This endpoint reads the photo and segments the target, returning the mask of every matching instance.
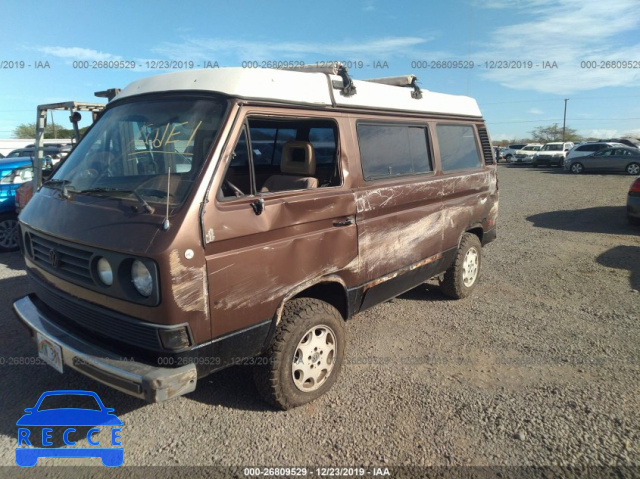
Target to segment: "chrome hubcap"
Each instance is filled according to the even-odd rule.
[[[475,281],[478,275],[479,257],[478,251],[474,248],[470,248],[467,252],[464,259],[463,263],[462,274],[462,278],[463,282],[466,287],[470,287]]]
[[[334,367],[337,350],[336,338],[332,329],[327,326],[322,325],[315,326],[306,332],[296,348],[292,364],[292,374],[294,383],[299,390],[306,392],[314,391],[322,386],[329,377]]]
[[[640,173],[640,166],[635,164],[634,165],[630,165],[628,169],[628,173],[632,175],[638,175],[636,174]]]

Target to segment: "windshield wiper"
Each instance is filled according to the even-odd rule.
[[[71,199],[67,189],[70,185],[73,188],[75,188],[69,184],[72,182],[70,180],[62,179],[49,179],[41,185],[57,189],[60,189],[62,197],[66,199]]]
[[[137,199],[144,208],[146,212],[152,214],[156,210],[146,202],[139,193],[134,190],[128,190],[116,188],[101,187],[92,188],[78,191],[77,190],[76,194],[105,194],[107,195],[113,193],[119,194],[122,193],[132,195]]]

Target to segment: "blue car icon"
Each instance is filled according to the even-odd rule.
[[[42,394],[34,407],[25,409],[26,414],[17,421],[18,431],[18,448],[16,448],[16,462],[19,466],[28,467],[36,466],[39,457],[76,458],[100,457],[103,465],[110,467],[117,467],[122,465],[124,461],[124,452],[122,447],[101,447],[100,441],[95,439],[94,435],[100,432],[99,426],[111,426],[110,446],[120,446],[120,427],[124,425],[119,418],[113,414],[114,408],[106,408],[96,393],[91,391],[74,390],[47,391]],[[53,396],[88,396],[94,399],[100,409],[78,408],[65,408],[41,409],[43,401]],[[63,434],[64,443],[68,446],[74,446],[76,442],[71,440],[70,436],[78,431],[73,426],[86,427],[91,427],[86,435],[87,442],[93,447],[80,448],[66,447],[46,447],[54,444],[50,441],[52,432],[51,426],[61,426],[66,427]],[[42,427],[42,447],[33,447],[31,441],[36,441],[35,436],[32,440],[30,427]]]

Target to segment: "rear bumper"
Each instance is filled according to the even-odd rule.
[[[175,368],[163,368],[132,360],[113,353],[88,342],[53,323],[36,305],[28,295],[14,302],[13,309],[18,318],[30,332],[35,341],[37,332],[55,342],[62,349],[62,361],[64,365],[108,386],[130,395],[152,402],[159,402],[194,391],[197,380],[197,371],[194,363]]]
[[[629,195],[627,203],[627,217],[634,219],[640,219],[640,196],[633,196]]]
[[[483,236],[482,237],[482,244],[483,246],[493,241],[497,238],[497,226],[494,226],[494,227],[484,232]]]

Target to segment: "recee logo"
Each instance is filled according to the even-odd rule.
[[[73,390],[58,390],[43,393],[33,408],[25,408],[25,414],[17,421],[18,431],[18,443],[15,456],[16,465],[23,467],[34,467],[40,457],[65,458],[84,458],[99,457],[103,465],[116,468],[124,463],[124,453],[121,443],[121,433],[122,421],[113,413],[114,409],[105,407],[98,395],[93,391]],[[87,440],[88,447],[77,447],[77,441]],[[84,407],[66,407],[70,404],[80,404]],[[59,448],[54,445],[54,441],[61,444]]]

